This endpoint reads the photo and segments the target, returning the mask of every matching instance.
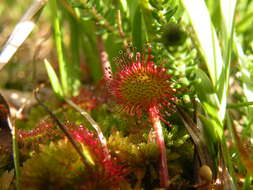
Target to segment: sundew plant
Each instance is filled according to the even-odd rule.
[[[253,190],[253,119],[253,33],[253,1],[247,0],[61,0],[33,0],[25,1],[7,0],[0,4],[0,161],[0,190],[155,190],[159,189],[174,190],[194,189],[199,190]]]

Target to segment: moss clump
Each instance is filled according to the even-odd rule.
[[[50,143],[49,145],[45,145],[41,146],[41,149],[39,153],[34,155],[26,161],[21,169],[21,184],[23,189],[32,190],[42,190],[46,189],[50,190],[52,189],[56,190],[57,189],[65,189],[70,186],[75,187],[73,181],[76,177],[80,171],[85,173],[85,168],[80,160],[79,156],[67,140],[62,140],[57,143]]]

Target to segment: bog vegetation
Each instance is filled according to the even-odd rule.
[[[143,190],[167,189],[172,190],[193,189],[234,190],[238,189],[247,190],[253,189],[253,56],[253,24],[253,1],[247,0],[59,0],[43,0],[25,1],[7,0],[0,4],[0,154],[0,190]]]

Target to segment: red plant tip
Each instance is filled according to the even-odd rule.
[[[87,181],[90,181],[92,187],[92,183],[96,184],[97,182],[101,180],[101,182],[108,185],[109,186],[111,186],[116,187],[112,189],[118,189],[120,183],[124,181],[124,177],[128,174],[128,170],[124,168],[127,166],[123,164],[117,159],[116,158],[108,159],[107,155],[105,151],[101,145],[98,138],[97,137],[94,133],[89,131],[88,129],[81,125],[73,130],[69,130],[75,140],[88,146],[89,150],[93,153],[94,157],[97,162],[97,164],[101,166],[103,168],[100,168],[99,172],[94,170],[95,174],[90,174],[90,179]],[[83,187],[83,189],[95,189],[93,188],[87,188]]]
[[[171,102],[176,100],[175,93],[175,89],[171,85],[172,83],[170,82],[171,76],[167,74],[166,69],[155,65],[150,50],[146,59],[145,55],[138,52],[136,54],[136,59],[130,58],[129,61],[131,62],[126,64],[123,60],[119,62],[119,68],[121,68],[116,74],[111,83],[112,94],[113,94],[119,104],[122,105],[122,109],[131,115],[142,116],[143,112],[147,112],[150,108],[155,106],[160,110],[164,106],[172,110]]]

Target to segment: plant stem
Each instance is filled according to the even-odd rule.
[[[106,84],[109,84],[112,79],[112,74],[111,67],[110,63],[108,59],[108,55],[105,49],[103,40],[101,35],[97,35],[97,45],[99,53],[100,61],[102,68],[105,82],[106,80]]]
[[[163,187],[167,188],[169,185],[169,180],[168,171],[167,160],[166,151],[163,134],[162,130],[162,126],[159,117],[159,111],[156,106],[154,106],[149,109],[149,116],[153,126],[156,136],[156,140],[158,147],[160,151],[160,172],[159,170],[160,178],[160,183],[161,187]]]
[[[234,104],[227,104],[227,108],[229,109],[233,109],[242,107],[251,106],[253,105],[253,102],[251,101],[242,103]]]
[[[63,91],[63,96],[66,97],[66,96],[70,96],[71,88],[69,84],[69,79],[70,81],[71,76],[69,76],[69,70],[70,68],[68,67],[64,53],[63,37],[62,30],[60,22],[61,22],[61,17],[60,12],[58,9],[57,1],[55,0],[50,0],[49,3],[51,10],[53,25],[55,41],[56,49],[58,58],[60,75],[60,79]]]
[[[117,19],[116,19],[118,27],[118,32],[119,36],[123,39],[123,44],[126,49],[128,46],[128,44],[125,33],[123,31],[122,26],[122,22],[121,13],[120,9],[118,10],[117,11]]]
[[[11,122],[8,117],[8,122],[10,126],[12,126],[12,135],[13,151],[13,156],[15,171],[16,178],[15,182],[16,188],[18,190],[20,189],[20,171],[19,164],[20,166],[19,159],[19,152],[17,140],[16,135],[16,127],[14,125],[11,125]]]

